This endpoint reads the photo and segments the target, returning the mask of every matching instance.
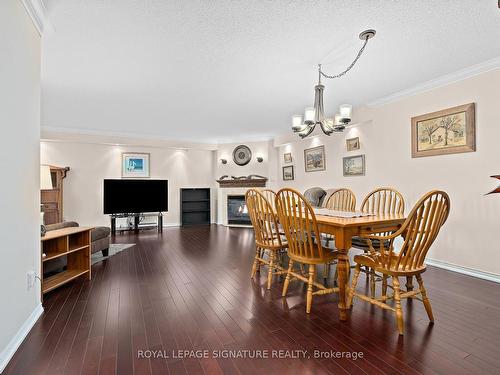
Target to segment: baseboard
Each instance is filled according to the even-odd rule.
[[[28,334],[39,318],[42,314],[44,310],[40,303],[34,310],[26,321],[25,321],[16,334],[7,345],[0,354],[0,374],[1,374],[13,356]]]
[[[443,261],[432,259],[427,258],[426,263],[433,266],[451,271],[490,281],[500,283],[500,275],[493,273],[478,270],[449,263]]]

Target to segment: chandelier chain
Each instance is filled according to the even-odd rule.
[[[363,45],[359,51],[356,57],[353,61],[345,70],[338,74],[334,75],[328,75],[324,73],[321,69],[321,64],[319,64],[319,71],[320,75],[326,78],[331,79],[339,78],[343,76],[352,69],[357,62],[361,56],[368,42],[369,38],[367,37]]]

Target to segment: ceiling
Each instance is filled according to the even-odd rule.
[[[325,82],[325,113],[332,116],[340,104],[345,102],[359,106],[441,76],[500,56],[500,11],[495,0],[377,1],[249,0],[45,0],[51,30],[43,35],[42,43],[42,127],[67,131],[137,136],[216,143],[265,139],[291,130],[291,115],[312,104],[317,76],[316,65],[321,62],[326,73],[335,73],[346,68],[362,45],[358,33],[367,28],[377,29],[377,35],[369,43],[360,61],[350,73],[342,78]]]

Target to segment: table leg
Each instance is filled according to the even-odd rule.
[[[347,311],[348,307],[346,305],[347,295],[349,288],[347,284],[349,280],[348,275],[350,265],[349,262],[349,258],[346,251],[339,250],[338,262],[337,266],[338,274],[339,298],[339,305],[338,303],[339,311],[339,317],[341,321],[347,320]]]
[[[413,283],[413,276],[407,276],[406,278],[407,282],[406,283],[406,287],[407,291],[413,291],[414,288]]]

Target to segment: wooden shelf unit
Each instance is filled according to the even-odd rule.
[[[181,188],[181,226],[198,225],[209,225],[211,220],[211,201],[210,199],[211,195],[210,188]]]
[[[83,275],[87,280],[91,280],[91,232],[92,228],[84,227],[71,227],[47,232],[45,236],[41,238],[41,265],[42,295],[77,278]],[[63,256],[67,256],[67,269],[54,275],[48,277],[44,277],[44,266],[47,261]]]

